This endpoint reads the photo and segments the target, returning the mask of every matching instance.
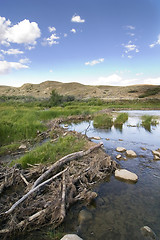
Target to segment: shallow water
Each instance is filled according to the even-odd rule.
[[[131,184],[119,181],[112,176],[101,183],[97,184],[93,189],[98,193],[98,197],[95,202],[95,205],[90,207],[78,205],[71,209],[65,223],[65,230],[69,232],[76,232],[85,240],[139,240],[146,239],[141,235],[140,228],[146,225],[150,227],[156,234],[158,240],[160,236],[160,161],[154,161],[152,152],[150,151],[160,148],[160,124],[151,128],[150,132],[141,127],[136,127],[141,121],[140,117],[143,115],[154,115],[160,117],[160,111],[128,111],[129,115],[128,121],[124,124],[122,129],[117,129],[114,127],[108,130],[100,129],[94,129],[92,120],[86,136],[90,137],[99,136],[102,140],[92,140],[95,142],[103,142],[106,153],[112,156],[112,158],[118,162],[122,168],[124,168],[137,174],[139,178],[137,184]],[[116,146],[134,150],[139,155],[135,158],[127,158],[127,160],[116,160]],[[78,214],[81,209],[85,209],[92,214],[92,219],[83,223],[79,227],[78,218]],[[84,133],[89,124],[88,122],[81,122],[81,123],[69,125],[69,130],[75,130]],[[125,157],[125,153],[121,154]],[[146,150],[141,149],[146,147]]]

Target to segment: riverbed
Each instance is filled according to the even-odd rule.
[[[138,181],[135,185],[117,180],[113,175],[102,182],[95,185],[93,190],[97,192],[99,195],[92,206],[80,205],[75,205],[69,212],[65,222],[65,231],[68,232],[77,233],[85,240],[140,240],[145,239],[141,233],[140,228],[144,226],[149,226],[156,234],[158,240],[160,236],[160,227],[159,229],[160,220],[160,161],[155,161],[151,151],[160,148],[160,124],[156,126],[151,126],[150,131],[141,126],[141,115],[150,115],[157,116],[160,121],[160,111],[127,111],[129,115],[128,121],[124,124],[122,128],[117,128],[113,127],[107,130],[94,128],[93,121],[89,122],[85,121],[68,125],[68,130],[74,130],[85,134],[90,138],[95,137],[99,137],[99,140],[92,139],[95,143],[103,142],[104,148],[107,154],[111,156],[119,164],[120,168],[124,168],[138,175]],[[121,160],[117,160],[116,157],[119,154],[116,150],[117,147],[123,147],[128,150],[134,150],[137,154],[137,158],[128,158],[123,152]],[[92,217],[82,223],[78,223],[78,214],[83,208]]]

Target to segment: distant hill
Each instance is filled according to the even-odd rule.
[[[142,98],[156,98],[160,99],[160,85],[137,85],[121,87],[115,86],[93,86],[85,85],[78,83],[74,82],[70,83],[63,83],[55,81],[46,81],[39,84],[31,84],[27,83],[20,87],[0,86],[0,96],[32,96],[36,98],[46,98],[50,97],[50,95],[53,89],[55,89],[59,94],[64,95],[72,95],[80,99],[95,97],[111,100],[118,99],[135,99],[139,97]]]

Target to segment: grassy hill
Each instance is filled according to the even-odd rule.
[[[119,99],[126,99],[149,98],[155,98],[160,99],[160,84],[159,86],[151,85],[137,85],[121,87],[113,86],[93,86],[85,85],[78,83],[74,82],[70,83],[63,83],[55,81],[46,81],[39,84],[28,84],[30,83],[25,84],[20,87],[0,86],[0,96],[32,96],[38,98],[46,98],[50,97],[50,95],[53,89],[55,89],[59,94],[66,95],[73,95],[77,98],[83,99],[86,98],[96,97],[110,100]]]

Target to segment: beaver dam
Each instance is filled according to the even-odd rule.
[[[140,240],[145,239],[159,239],[160,234],[159,225],[160,218],[159,205],[160,191],[159,193],[160,173],[160,146],[158,145],[160,133],[160,125],[146,127],[142,125],[141,115],[156,115],[160,120],[160,111],[130,111],[128,119],[122,126],[112,126],[108,129],[96,128],[90,116],[89,115],[87,121],[80,117],[76,118],[79,122],[74,123],[74,117],[49,122],[47,132],[39,133],[40,143],[46,141],[54,146],[58,142],[60,138],[69,138],[73,137],[75,145],[83,140],[84,143],[79,150],[65,155],[57,159],[56,163],[38,164],[40,163],[28,164],[23,168],[21,163],[7,158],[1,159],[0,184],[0,207],[1,211],[0,226],[0,239],[32,239],[59,240],[66,234],[75,233],[84,240],[117,240],[136,239]],[[119,169],[129,171],[130,176],[135,177],[127,180],[119,176],[115,178],[115,174],[119,173]],[[24,155],[22,150],[19,155]],[[7,159],[8,165],[5,164]]]
[[[105,152],[102,148],[103,143],[96,144],[88,140],[87,137],[73,131],[69,132],[59,127],[59,121],[55,121],[50,123],[48,132],[42,135],[46,135],[53,131],[59,129],[59,136],[49,140],[54,144],[60,136],[66,137],[68,135],[76,136],[77,141],[83,138],[85,142],[85,147],[80,151],[69,154],[63,157],[51,165],[35,164],[34,165],[28,164],[28,167],[24,169],[21,168],[21,164],[17,163],[12,168],[1,162],[0,171],[0,207],[1,211],[0,226],[0,239],[21,239],[26,234],[41,228],[51,226],[53,229],[58,227],[63,221],[69,208],[78,201],[85,201],[88,205],[97,197],[97,193],[92,190],[93,185],[113,172],[116,168],[116,164]]]

